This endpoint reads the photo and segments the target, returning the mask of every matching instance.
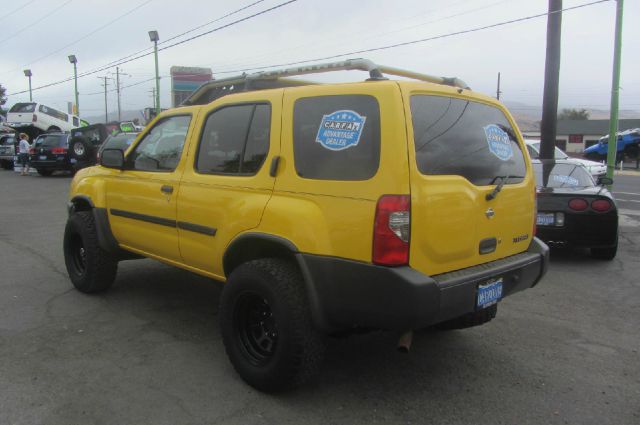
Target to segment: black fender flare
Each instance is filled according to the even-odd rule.
[[[314,281],[312,275],[304,257],[295,244],[291,241],[285,238],[279,236],[257,232],[249,232],[240,235],[230,242],[223,256],[223,264],[225,275],[229,275],[233,269],[227,266],[232,266],[233,260],[230,258],[243,246],[247,246],[247,244],[263,243],[267,243],[272,246],[278,246],[280,254],[285,253],[294,259],[301,273],[309,304],[313,323],[320,330],[331,332],[332,328],[327,318],[324,307],[322,304],[317,286],[319,283]]]

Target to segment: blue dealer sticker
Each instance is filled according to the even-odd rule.
[[[321,144],[324,148],[335,151],[343,150],[358,145],[366,119],[366,117],[360,115],[356,112],[351,110],[339,110],[328,115],[324,115],[321,122],[316,139],[316,142]]]
[[[490,152],[502,161],[506,161],[513,157],[513,152],[510,139],[508,134],[498,126],[494,124],[491,124],[484,127],[483,126]]]

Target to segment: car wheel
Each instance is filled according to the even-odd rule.
[[[36,170],[38,174],[45,177],[50,176],[51,176],[53,172],[52,170],[44,169],[38,169]]]
[[[301,275],[295,265],[283,259],[262,259],[245,263],[232,272],[223,290],[220,302],[220,327],[227,354],[236,371],[248,384],[259,390],[269,392],[285,390],[302,384],[317,373],[324,357],[325,342],[324,337],[312,324],[309,305]]]
[[[75,136],[69,141],[70,151],[70,155],[78,161],[86,161],[90,158],[95,156],[93,152],[93,146],[87,138],[83,136]]]
[[[491,306],[475,312],[466,314],[462,316],[437,324],[434,327],[439,330],[448,330],[463,329],[481,325],[490,321],[497,316],[497,303]]]
[[[591,248],[590,251],[592,257],[597,259],[610,261],[616,257],[618,245],[617,240],[616,243],[613,247],[603,248]]]
[[[116,277],[118,262],[108,253],[99,246],[94,218],[91,211],[82,211],[71,214],[66,224],[63,245],[65,264],[70,278],[74,286],[80,291],[86,293],[94,293],[106,290],[112,285]]]

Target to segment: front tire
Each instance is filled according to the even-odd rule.
[[[300,272],[290,261],[275,258],[250,261],[240,266],[232,272],[223,290],[220,302],[220,327],[227,354],[236,371],[248,384],[261,391],[270,392],[285,390],[302,384],[317,373],[324,357],[325,343],[323,336],[312,324],[309,304]]]
[[[103,291],[111,287],[116,277],[118,262],[108,253],[99,246],[94,218],[91,211],[82,211],[71,214],[66,225],[63,244],[65,263],[69,276],[74,286],[80,291],[86,293],[94,293]]]
[[[44,169],[36,169],[37,173],[42,176],[45,177],[51,176],[53,172],[52,170]]]

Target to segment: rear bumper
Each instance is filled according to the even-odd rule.
[[[429,277],[409,267],[392,268],[341,259],[303,254],[297,254],[307,286],[316,325],[326,331],[335,331],[358,327],[401,330],[418,329],[475,311],[478,284],[500,276],[503,280],[503,298],[519,291],[535,286],[546,272],[549,259],[549,248],[535,237],[527,252],[454,272]]]
[[[29,163],[30,167],[37,169],[48,170],[72,170],[72,164],[67,160],[36,160],[30,159]]]
[[[575,247],[596,248],[601,248],[612,247],[617,243],[618,225],[618,221],[617,211],[605,214],[566,214],[565,222],[565,226],[561,227],[547,226],[537,226],[537,236],[548,244],[563,244]]]

